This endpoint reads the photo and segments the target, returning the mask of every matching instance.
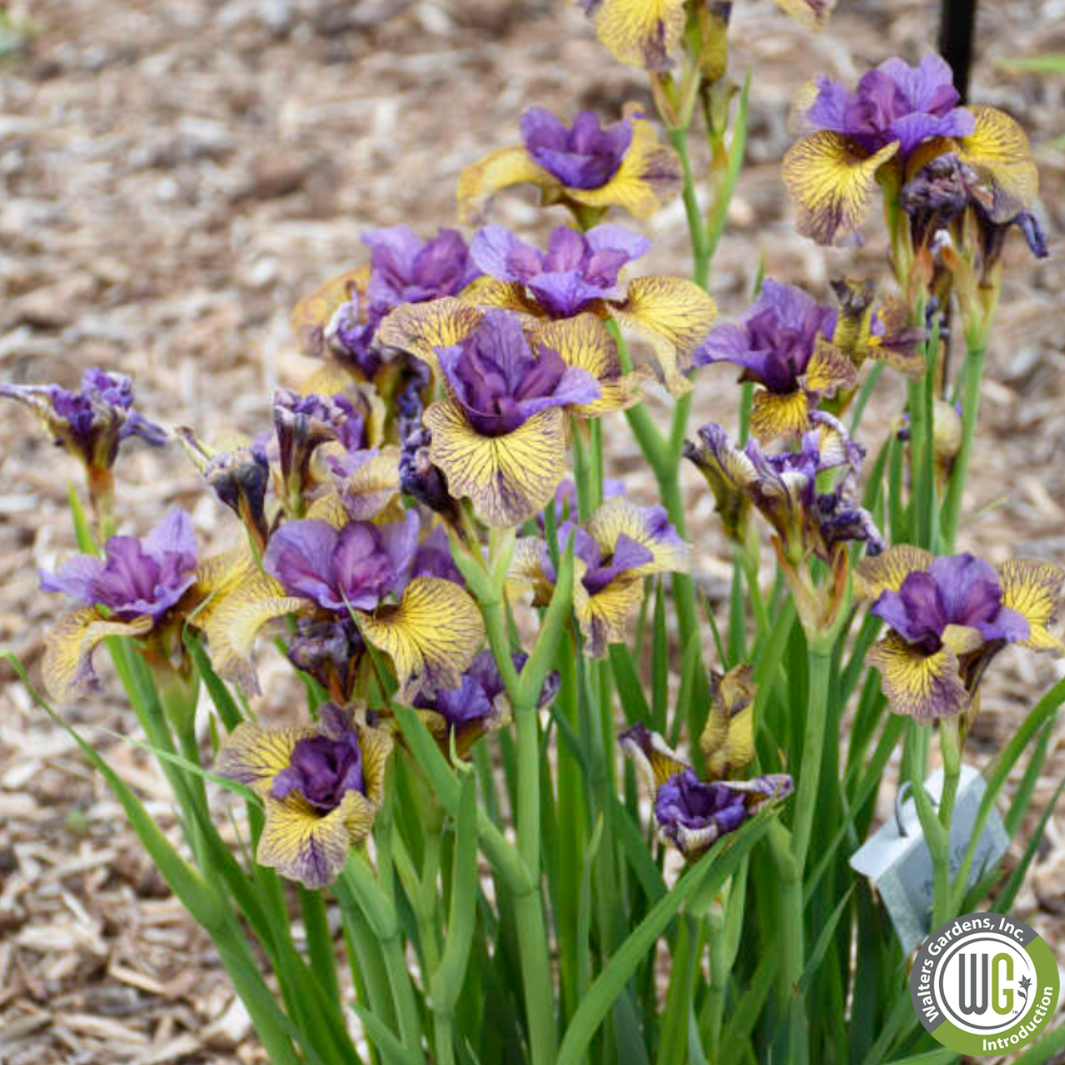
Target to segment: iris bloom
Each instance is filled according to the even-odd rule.
[[[256,855],[256,861],[315,891],[335,881],[345,866],[350,849],[361,844],[369,834],[382,801],[386,767],[393,744],[390,734],[362,723],[354,708],[342,709],[328,703],[320,708],[318,724],[292,728],[266,728],[251,722],[242,722],[227,738],[218,756],[217,773],[251,787],[264,802],[265,820]]]
[[[831,565],[839,561],[839,555],[846,541],[864,541],[872,553],[884,549],[869,513],[853,504],[854,481],[863,457],[862,449],[848,435],[836,419],[822,412],[814,412],[814,425],[803,435],[800,450],[768,455],[752,440],[742,450],[735,447],[722,427],[712,423],[699,430],[700,444],[687,443],[685,454],[715,487],[744,496],[774,529],[774,540],[785,559],[796,565],[814,555]],[[829,470],[840,470],[844,475],[832,491],[821,491],[817,484],[818,475]]]
[[[218,604],[205,627],[217,671],[252,689],[256,685],[249,658],[254,637],[265,624],[287,614],[304,614],[331,621],[354,619],[364,639],[392,658],[400,685],[399,699],[408,701],[421,691],[456,686],[484,638],[480,614],[470,596],[453,581],[433,576],[412,576],[418,551],[419,519],[413,511],[406,511],[404,521],[381,524],[344,520],[346,515],[333,512],[331,521],[314,518],[288,522],[273,533],[263,558],[263,572],[253,571]]]
[[[652,123],[643,118],[639,105],[627,105],[623,120],[604,128],[594,111],[581,111],[569,126],[545,108],[531,108],[523,114],[520,125],[523,145],[497,150],[462,172],[457,190],[461,220],[470,225],[478,222],[484,202],[504,188],[522,183],[539,187],[544,204],[564,203],[579,216],[597,215],[614,205],[641,219],[655,214],[664,201],[678,194],[682,183],[680,161],[673,150],[660,144]]]
[[[890,632],[870,650],[866,660],[880,672],[883,690],[893,711],[925,722],[967,711],[977,695],[978,685],[993,656],[1008,643],[1060,653],[1065,647],[1048,629],[1055,619],[1065,572],[1055,564],[1027,561],[1010,561],[997,568],[969,554],[934,558],[927,551],[901,544],[859,564],[856,571],[858,592],[873,602],[871,612],[885,621]]]
[[[736,775],[746,769],[754,754],[754,702],[758,686],[754,683],[752,667],[747,664],[741,664],[726,672],[711,674],[711,705],[699,745],[705,760],[707,775],[714,780]]]
[[[302,353],[319,358],[329,352],[343,365],[368,381],[374,377],[387,355],[374,341],[381,320],[394,308],[406,303],[420,303],[457,294],[480,273],[469,256],[467,245],[458,231],[442,228],[432,240],[422,240],[406,226],[393,226],[366,234],[363,239],[371,248],[369,265],[342,274],[299,302],[291,320]]]
[[[987,183],[995,221],[1014,217],[1037,197],[1038,176],[1023,132],[1013,119],[992,107],[961,108],[949,66],[939,56],[929,55],[915,69],[898,59],[890,59],[863,76],[854,92],[824,76],[818,78],[800,110],[807,124],[817,130],[797,142],[784,157],[783,177],[798,211],[798,230],[825,245],[862,226],[874,187],[879,180],[896,198],[902,186],[934,158],[952,152]]]
[[[415,699],[414,706],[421,711],[421,717],[444,751],[450,755],[452,739],[457,756],[465,758],[473,744],[487,733],[504,727],[511,722],[511,710],[505,694],[505,687],[491,651],[485,650],[478,654],[463,675],[459,685],[449,689],[441,689],[430,695],[422,695]],[[547,705],[557,693],[559,680],[557,673],[551,673],[545,680],[538,703],[539,708]],[[514,667],[520,673],[528,658],[523,652],[512,655]]]
[[[869,358],[880,362],[909,377],[921,377],[925,371],[925,361],[919,347],[926,335],[922,328],[910,325],[910,310],[900,301],[891,297],[877,302],[875,286],[872,282],[844,279],[831,281],[831,286],[841,306],[832,338],[833,346],[847,356],[858,371]]]
[[[601,225],[584,233],[562,226],[552,231],[546,253],[524,242],[499,225],[482,228],[471,243],[471,254],[485,275],[463,292],[463,301],[480,307],[501,308],[533,318],[567,322],[586,313],[639,333],[652,344],[669,390],[679,395],[691,390],[691,384],[683,375],[695,347],[704,338],[717,313],[713,302],[704,290],[685,278],[643,277],[624,284],[619,277],[625,266],[649,251],[648,240],[617,225]],[[424,332],[428,323],[447,314],[459,325],[460,321],[443,302],[423,308],[401,308],[382,324],[379,341],[423,353],[408,346]],[[601,332],[580,342],[581,348],[592,345],[588,358],[595,357],[597,377],[611,376],[621,377],[612,341]]]
[[[524,320],[504,310],[483,311],[455,299],[401,308],[382,324],[381,336],[387,343],[407,349],[431,365],[444,386],[446,397],[426,410],[423,420],[431,435],[427,458],[443,472],[451,497],[469,496],[480,519],[493,526],[514,526],[533,516],[547,504],[565,473],[566,446],[564,412],[591,418],[627,405],[636,399],[634,383],[622,374],[616,346],[600,320],[590,313],[562,322]]]
[[[133,380],[126,375],[91,368],[84,371],[80,392],[72,392],[58,385],[0,385],[0,395],[12,398],[30,408],[56,443],[83,463],[94,503],[110,508],[113,489],[111,470],[116,460],[121,443],[132,437],[138,437],[153,446],[160,446],[167,441],[166,431],[143,417],[134,407]]]
[[[609,644],[626,641],[628,625],[643,600],[645,576],[667,572],[687,572],[690,564],[690,545],[680,539],[662,506],[641,507],[623,496],[616,496],[603,503],[583,526],[565,521],[558,530],[559,552],[565,551],[572,537],[574,550],[574,589],[573,608],[585,640],[585,652],[594,657],[604,657]],[[518,539],[510,573],[512,580],[533,586],[537,602],[549,601],[557,576],[548,544],[537,537]]]
[[[738,324],[723,323],[714,327],[693,355],[692,364],[697,367],[724,361],[743,368],[741,380],[756,382],[760,387],[755,391],[751,417],[751,430],[761,443],[800,435],[808,429],[810,408],[816,405],[821,395],[854,387],[857,374],[853,363],[830,343],[838,316],[833,308],[821,306],[803,289],[766,279],[757,299]]]
[[[595,19],[597,36],[619,62],[653,71],[667,70],[671,65],[673,53],[679,48],[687,24],[689,3],[685,0],[579,0],[586,12]],[[824,26],[835,4],[835,0],[776,0],[783,11],[811,29],[819,30]]]
[[[766,775],[743,781],[718,781],[709,783],[700,779],[690,765],[678,756],[657,733],[653,733],[642,724],[637,724],[620,735],[619,741],[624,751],[633,758],[646,780],[654,797],[654,813],[657,831],[661,838],[678,849],[689,860],[696,860],[721,837],[735,830],[767,804],[785,799],[793,790],[792,778],[785,774]]]
[[[89,687],[95,679],[92,663],[93,650],[108,636],[144,637],[163,628],[171,618],[178,604],[197,581],[197,547],[190,517],[175,507],[142,541],[130,536],[113,536],[104,544],[105,557],[75,554],[54,573],[41,572],[42,590],[63,593],[85,605],[60,619],[48,635],[42,668],[45,685],[56,701],[65,701]]]

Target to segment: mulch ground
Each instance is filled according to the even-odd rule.
[[[255,431],[264,425],[271,388],[296,381],[312,367],[294,352],[287,316],[298,295],[364,257],[359,235],[369,227],[405,222],[426,233],[454,221],[453,187],[461,167],[517,137],[518,114],[534,101],[562,112],[646,99],[639,73],[612,65],[569,0],[127,0],[27,0],[6,6],[30,36],[0,67],[0,381],[75,383],[86,366],[101,365],[135,374],[142,410],[165,423]],[[162,886],[105,787],[5,670],[0,695],[0,1061],[1,1065],[230,1063],[264,1060],[205,940]],[[1016,553],[1059,560],[1065,556],[1065,265],[1065,154],[1044,146],[1065,132],[1065,80],[1005,74],[997,60],[1065,47],[1063,0],[1007,0],[982,5],[974,99],[1010,110],[1030,132],[1041,164],[1045,217],[1055,256],[1037,266],[1014,244],[991,357],[965,531],[966,544],[997,560]],[[736,6],[733,69],[754,72],[749,157],[715,267],[712,289],[724,316],[741,312],[761,258],[770,274],[826,295],[829,278],[886,275],[878,225],[863,248],[825,251],[796,236],[779,178],[790,102],[801,84],[820,70],[851,79],[892,53],[916,60],[934,41],[937,5],[926,0],[843,0],[828,33],[814,39],[781,16],[771,0],[742,0]],[[64,493],[75,466],[40,437],[27,414],[8,405],[0,422],[0,641],[34,667],[61,603],[38,593],[36,570],[74,548]],[[177,450],[127,452],[119,462],[124,525],[142,533],[172,504],[190,508],[203,543],[219,547],[234,531]],[[998,747],[1063,667],[1053,661],[1004,652],[989,677],[970,755],[979,764]],[[67,717],[97,741],[169,830],[174,823],[165,790],[142,753],[113,736],[137,731],[107,671],[100,696],[67,708]],[[1065,822],[1053,815],[1015,912],[1057,943],[1065,942]],[[697,476],[685,474],[700,577],[712,593],[727,578],[727,554]],[[685,272],[684,213],[675,204],[646,226],[656,243],[647,271]],[[653,485],[619,418],[606,432],[612,472],[648,499]],[[697,418],[734,421],[730,374],[712,371],[697,394]],[[546,229],[531,200],[515,194],[496,202],[494,219],[533,233]],[[281,668],[265,669],[263,712],[282,713],[291,693]],[[870,446],[902,402],[900,385],[888,381],[876,400]],[[1035,792],[1036,810],[1047,801],[1065,766],[1060,735]]]

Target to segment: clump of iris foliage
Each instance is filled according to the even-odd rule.
[[[321,368],[298,388],[276,393],[253,440],[156,425],[137,410],[128,377],[91,369],[80,388],[5,386],[84,467],[92,516],[71,493],[81,552],[41,579],[75,605],[48,634],[42,679],[52,700],[65,703],[92,688],[94,654],[107,650],[172,793],[185,841],[175,849],[110,765],[79,737],[173,891],[210,935],[273,1065],[579,1063],[947,1062],[916,1021],[903,957],[880,899],[847,863],[869,832],[887,767],[901,747],[900,782],[911,782],[934,868],[933,927],[959,913],[1011,905],[1040,833],[1010,876],[998,868],[968,888],[977,839],[1010,773],[1025,766],[1005,824],[1016,835],[1045,756],[1065,681],[1046,693],[984,770],[988,788],[959,869],[951,870],[948,841],[967,736],[980,707],[980,680],[1005,645],[1058,653],[1054,619],[1064,572],[1050,561],[986,562],[956,547],[1006,244],[1015,228],[1038,257],[1047,252],[1036,216],[1037,176],[1024,131],[1001,110],[963,104],[941,59],[887,60],[852,85],[817,77],[795,103],[804,132],[787,153],[781,174],[803,234],[821,244],[886,225],[892,251],[885,277],[837,280],[826,303],[784,278],[762,278],[746,309],[722,323],[706,288],[743,159],[752,89],[728,73],[729,2],[592,0],[584,5],[602,43],[621,62],[645,69],[654,106],[561,116],[533,106],[520,117],[520,139],[466,169],[457,188],[461,223],[429,238],[400,225],[367,234],[368,260],[302,299],[292,316],[296,342]],[[126,439],[178,440],[242,533],[225,553],[204,555],[187,514],[175,509],[144,535],[119,534],[114,467]],[[727,613],[719,616],[695,583],[679,471],[689,461],[704,475],[735,565]],[[689,278],[638,273],[650,242],[631,226],[681,196],[694,259]],[[262,656],[281,654],[304,683],[308,704],[283,722],[258,720],[251,707]],[[533,185],[557,225],[540,245],[487,221],[493,199],[516,185]],[[628,424],[658,485],[659,503],[636,500],[607,476],[604,444]],[[863,434],[862,416],[885,370],[907,378],[907,400],[886,440]],[[736,415],[727,425],[689,425],[693,391],[733,387]],[[780,0],[782,10],[817,31],[830,16],[830,0]],[[709,140],[710,171],[693,173],[689,138]],[[943,798],[935,807],[922,784],[933,765],[944,766]],[[247,816],[225,819],[220,786],[243,798]],[[644,396],[669,399],[671,422],[659,425]],[[634,365],[628,341],[637,339],[654,360]]]

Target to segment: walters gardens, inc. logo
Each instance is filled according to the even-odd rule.
[[[1059,992],[1059,970],[1050,949],[1032,928],[1020,921],[998,914],[982,912],[966,915],[948,923],[932,932],[916,956],[910,979],[911,997],[921,1023],[942,1045],[967,1055],[998,1055],[1031,1044],[1044,1033],[1057,1007]]]

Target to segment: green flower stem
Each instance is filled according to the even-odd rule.
[[[437,1065],[454,1065],[455,1061],[454,1050],[454,1027],[453,1018],[439,1012],[434,1012],[434,1043]]]
[[[949,554],[954,551],[975,431],[978,419],[982,384],[986,363],[986,347],[970,347],[965,360],[962,419],[963,425],[962,443],[954,463],[943,509],[942,525],[944,551]]]
[[[548,947],[541,895],[540,729],[535,701],[523,700],[520,681],[512,663],[504,613],[500,602],[481,602],[481,607],[490,646],[512,704],[517,734],[517,827],[518,849],[528,884],[526,890],[515,893],[514,904],[522,968],[529,1036],[533,1065],[551,1065],[557,1055],[557,1033]]]
[[[693,258],[693,280],[704,289],[708,287],[710,262],[713,250],[696,195],[694,181],[687,143],[688,133],[687,129],[669,130],[669,138],[681,162],[683,175],[683,198],[689,231]]]
[[[351,856],[336,886],[336,892],[342,906],[357,906],[362,912],[378,940],[398,1021],[399,1035],[404,1045],[412,1051],[421,1052],[421,1025],[410,974],[407,968],[400,929],[396,912],[385,896],[363,854],[357,853]]]
[[[943,764],[944,776],[938,814],[946,844],[934,862],[934,888],[933,927],[938,927],[950,920],[952,916],[951,849],[951,838],[953,817],[961,770],[961,747],[958,718],[940,720],[939,735]]]
[[[818,638],[812,638],[808,652],[808,692],[807,711],[798,785],[794,803],[794,819],[792,831],[792,852],[799,870],[804,869],[817,804],[820,784],[820,773],[825,744],[831,667],[831,646],[825,646]]]
[[[779,941],[776,945],[780,959],[778,974],[778,1006],[780,1022],[789,1024],[790,1040],[783,1059],[790,1065],[802,1065],[807,1060],[809,1051],[805,1030],[805,1009],[799,990],[805,960],[804,905],[801,864],[796,857],[795,840],[778,820],[769,829],[766,838],[777,875],[776,891]]]

